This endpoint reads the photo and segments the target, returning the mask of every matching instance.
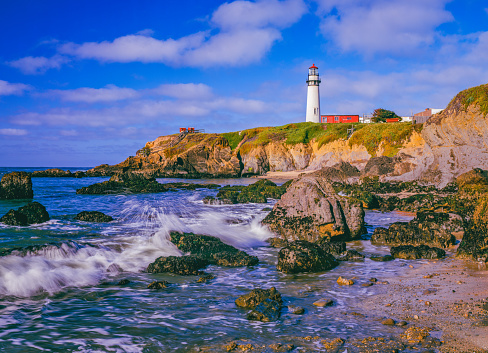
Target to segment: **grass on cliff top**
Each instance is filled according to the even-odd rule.
[[[365,124],[361,130],[355,132],[348,141],[349,146],[358,145],[364,145],[370,155],[375,155],[382,141],[384,149],[383,155],[390,157],[394,156],[412,134],[413,130],[420,132],[423,125],[419,124],[414,125],[408,122],[404,123],[394,123],[372,124]]]
[[[472,104],[480,106],[481,113],[485,115],[488,114],[488,84],[477,86],[460,92],[453,100],[461,98],[461,102],[465,109]]]
[[[310,142],[314,139],[319,143],[319,147],[335,140],[347,138],[347,129],[351,127],[351,124],[325,124],[305,122],[303,123],[294,123],[276,127],[263,127],[250,129],[237,132],[224,133],[222,136],[227,139],[232,149],[236,148],[246,136],[247,140],[240,148],[241,153],[245,153],[258,146],[264,146],[271,142],[280,141],[289,145],[293,145],[301,143],[306,144]],[[356,130],[362,128],[365,124],[358,124],[354,124]]]
[[[289,145],[293,145],[301,143],[306,144],[315,139],[319,148],[328,143],[341,139],[347,139],[347,129],[354,125],[355,132],[348,141],[350,146],[357,145],[364,145],[370,155],[375,155],[382,141],[385,149],[383,155],[388,156],[394,156],[410,136],[415,129],[419,133],[422,128],[422,124],[413,125],[409,123],[353,124],[322,124],[305,122],[307,123],[297,123],[276,127],[262,127],[245,130],[238,132],[223,133],[222,136],[227,139],[233,151],[246,136],[247,140],[240,148],[240,153],[245,154],[259,146],[264,146],[273,141],[280,141]]]

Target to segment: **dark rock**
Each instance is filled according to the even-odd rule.
[[[444,248],[454,244],[456,239],[453,233],[458,232],[463,230],[461,217],[454,214],[431,212],[419,212],[415,218],[409,222],[397,222],[392,224],[388,229],[382,228],[376,228],[371,238],[371,243],[377,245],[432,245]]]
[[[257,257],[249,255],[245,252],[238,249],[230,245],[223,243],[219,238],[211,236],[190,233],[172,232],[170,234],[170,240],[182,251],[197,256],[206,260],[210,263],[222,266],[230,267],[247,266],[251,266],[256,265],[259,261]]]
[[[257,288],[252,290],[252,291],[237,298],[235,302],[236,306],[249,309],[253,309],[260,303],[267,299],[277,302],[281,304],[282,302],[281,294],[277,291],[275,287],[271,287],[270,289],[263,289]]]
[[[409,212],[415,212],[428,210],[435,209],[440,209],[445,208],[447,211],[451,207],[447,204],[448,198],[434,194],[416,194],[404,198],[400,198],[397,196],[391,196],[383,198],[378,197],[378,208],[384,212],[389,211],[397,210]]]
[[[180,189],[193,190],[200,188],[214,189],[219,187],[219,185],[213,184],[200,184],[177,182],[179,183],[160,183],[153,177],[147,177],[143,174],[137,173],[119,173],[112,176],[110,180],[88,186],[81,188],[76,191],[77,194],[122,194],[145,193],[157,193]]]
[[[481,262],[488,262],[488,195],[485,195],[478,200],[472,217],[466,222],[464,236],[458,248],[456,256],[460,258],[470,259]]]
[[[288,187],[287,191],[274,206],[272,210],[261,223],[268,225],[269,229],[289,241],[298,240],[305,240],[313,242],[324,237],[330,240],[341,241],[359,238],[364,232],[364,213],[362,205],[359,201],[345,197],[338,196],[330,183],[324,178],[311,173],[298,178]]]
[[[130,283],[130,280],[126,279],[123,279],[121,280],[116,284],[121,285],[126,285]]]
[[[380,262],[384,262],[391,261],[395,259],[393,256],[389,255],[379,255],[375,256],[371,256],[370,259],[374,261]]]
[[[305,313],[305,309],[303,307],[292,305],[288,305],[288,311],[292,314],[297,315],[301,315]]]
[[[33,199],[33,194],[32,183],[31,178],[29,174],[25,172],[11,172],[3,176],[0,182],[0,199]]]
[[[315,243],[319,246],[326,252],[335,255],[339,255],[345,252],[346,250],[346,243],[342,241],[331,241],[330,242],[328,238],[321,238]]]
[[[319,272],[329,270],[337,266],[339,264],[332,255],[326,252],[318,245],[302,240],[296,240],[280,250],[278,257],[277,269],[282,272],[287,273],[312,272]]]
[[[365,257],[364,255],[355,250],[346,250],[345,254],[344,254],[336,259],[339,261],[359,261],[364,259]]]
[[[388,325],[392,326],[395,325],[395,321],[393,319],[389,318],[384,320],[381,322],[383,325]]]
[[[172,273],[180,275],[200,275],[204,273],[200,269],[204,268],[209,265],[209,261],[195,256],[186,256],[176,257],[178,256],[161,257],[157,258],[153,263],[149,264],[146,271],[152,273]]]
[[[82,211],[75,216],[75,219],[78,220],[88,222],[108,222],[113,221],[113,217],[104,214],[104,213],[97,211]]]
[[[168,287],[170,283],[166,281],[154,281],[150,283],[147,288],[150,289],[164,289]]]
[[[77,178],[86,177],[85,172],[79,171],[75,171],[77,172],[73,173],[69,170],[66,171],[58,168],[50,168],[52,169],[48,169],[39,171],[33,171],[31,174],[32,177],[73,177]]]
[[[265,299],[265,300],[257,305],[252,311],[247,314],[247,319],[252,320],[265,322],[269,322],[278,320],[280,316],[281,305],[278,301],[269,299]]]
[[[279,186],[272,182],[266,179],[262,179],[248,186],[237,185],[233,186],[226,186],[220,189],[215,200],[208,199],[203,201],[206,203],[213,204],[226,204],[249,203],[267,203],[267,198],[279,199],[285,192],[287,187],[289,184]]]
[[[409,259],[421,259],[419,258],[428,259],[437,259],[445,257],[445,251],[439,248],[426,246],[426,245],[415,246],[409,245],[403,245],[399,246],[390,248],[391,254],[394,258]]]
[[[394,172],[395,162],[394,158],[385,156],[379,157],[373,157],[369,159],[363,171],[363,174],[368,175],[380,176]]]
[[[205,274],[201,276],[197,281],[197,283],[205,283],[215,278],[216,277],[212,274]]]
[[[0,222],[10,225],[19,226],[26,226],[26,225],[42,223],[47,221],[50,219],[49,215],[44,206],[37,202],[32,202],[16,210],[11,210],[6,214],[0,218]]]
[[[277,237],[274,237],[266,239],[266,242],[270,244],[269,245],[275,248],[281,248],[287,245],[288,245],[289,242],[285,239]]]

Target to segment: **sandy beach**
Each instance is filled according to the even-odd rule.
[[[488,352],[488,270],[473,262],[457,259],[451,256],[443,260],[431,260],[406,267],[404,275],[396,277],[379,279],[389,284],[380,284],[379,294],[369,297],[363,301],[361,307],[356,309],[370,317],[374,314],[379,320],[389,318],[398,321],[404,320],[413,325],[431,329],[431,335],[440,339],[444,343],[439,348],[440,352]]]

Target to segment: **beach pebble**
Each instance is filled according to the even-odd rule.
[[[337,283],[340,285],[353,285],[354,283],[354,281],[353,280],[344,278],[340,276],[337,280]]]
[[[288,309],[291,314],[299,315],[304,314],[305,310],[303,307],[291,305],[288,305]]]
[[[312,304],[318,307],[324,307],[333,305],[333,300],[328,298],[323,298],[325,299],[320,299]]]
[[[393,319],[389,318],[384,320],[381,322],[383,325],[395,325],[395,321]]]

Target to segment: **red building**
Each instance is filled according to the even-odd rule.
[[[386,119],[386,122],[389,123],[393,123],[401,121],[398,119],[400,118],[390,118]]]
[[[324,123],[358,123],[359,121],[359,115],[321,115],[321,122]]]

